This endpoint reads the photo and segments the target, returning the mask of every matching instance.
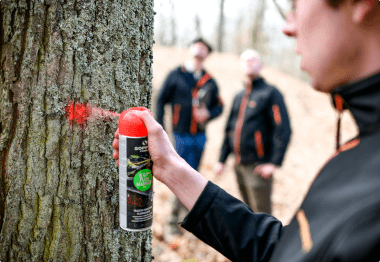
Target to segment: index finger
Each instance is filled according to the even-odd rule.
[[[118,127],[115,133],[115,138],[118,139],[119,139],[119,129]]]
[[[148,133],[152,133],[158,129],[159,129],[163,128],[161,126],[153,117],[148,111],[138,111],[133,110],[130,112],[134,114],[138,117],[143,121],[143,123],[147,129]]]

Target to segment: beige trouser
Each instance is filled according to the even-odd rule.
[[[273,178],[267,179],[262,178],[261,176],[254,173],[253,171],[258,164],[235,164],[234,168],[236,173],[238,185],[244,201],[247,205],[249,205],[254,212],[260,212],[268,214],[271,214],[271,199],[272,184]]]

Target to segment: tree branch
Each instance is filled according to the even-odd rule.
[[[277,0],[273,0],[273,2],[275,5],[278,11],[284,20],[286,20],[286,16],[287,17],[285,13],[281,8],[276,1]]]

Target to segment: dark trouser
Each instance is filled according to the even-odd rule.
[[[205,133],[198,133],[194,135],[189,134],[185,133],[186,134],[178,133],[174,133],[175,143],[175,148],[177,152],[190,166],[196,170],[198,169],[206,140]]]
[[[254,212],[260,212],[268,214],[271,214],[271,195],[273,178],[267,179],[262,178],[261,176],[254,173],[253,171],[258,164],[235,164],[235,170],[237,178],[238,185],[244,201],[247,205],[249,205]]]
[[[195,135],[187,134],[174,133],[175,143],[175,148],[177,152],[190,166],[196,170],[198,169],[204,148],[205,143],[206,139],[205,133],[199,133]],[[173,224],[178,224],[178,217],[182,209],[183,210],[187,210],[186,208],[175,195],[172,206],[172,213],[168,223]]]

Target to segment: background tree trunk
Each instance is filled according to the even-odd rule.
[[[170,16],[170,22],[171,38],[169,47],[170,46],[175,46],[177,41],[176,25],[177,23],[175,13],[175,7],[174,0],[170,0],[171,11]]]
[[[199,13],[196,13],[194,19],[195,27],[196,37],[194,38],[197,38],[202,37],[201,22],[200,18],[198,14]]]
[[[223,52],[223,48],[224,32],[224,0],[220,0],[220,7],[219,22],[217,36],[217,51],[219,52]]]
[[[259,0],[256,5],[252,28],[251,35],[251,43],[252,48],[258,50],[260,46],[260,44],[263,40],[263,25],[262,23],[266,6],[266,0]],[[259,50],[260,53],[263,50]]]
[[[117,126],[117,118],[104,119],[100,117],[88,122],[86,126],[68,123],[64,108],[71,101],[89,104],[114,111],[120,112],[134,106],[150,107],[152,86],[153,0],[55,0],[0,0],[0,29],[0,173],[0,261],[151,261],[151,230],[141,233],[130,233],[120,229],[118,218],[118,170],[112,157],[112,139]]]

